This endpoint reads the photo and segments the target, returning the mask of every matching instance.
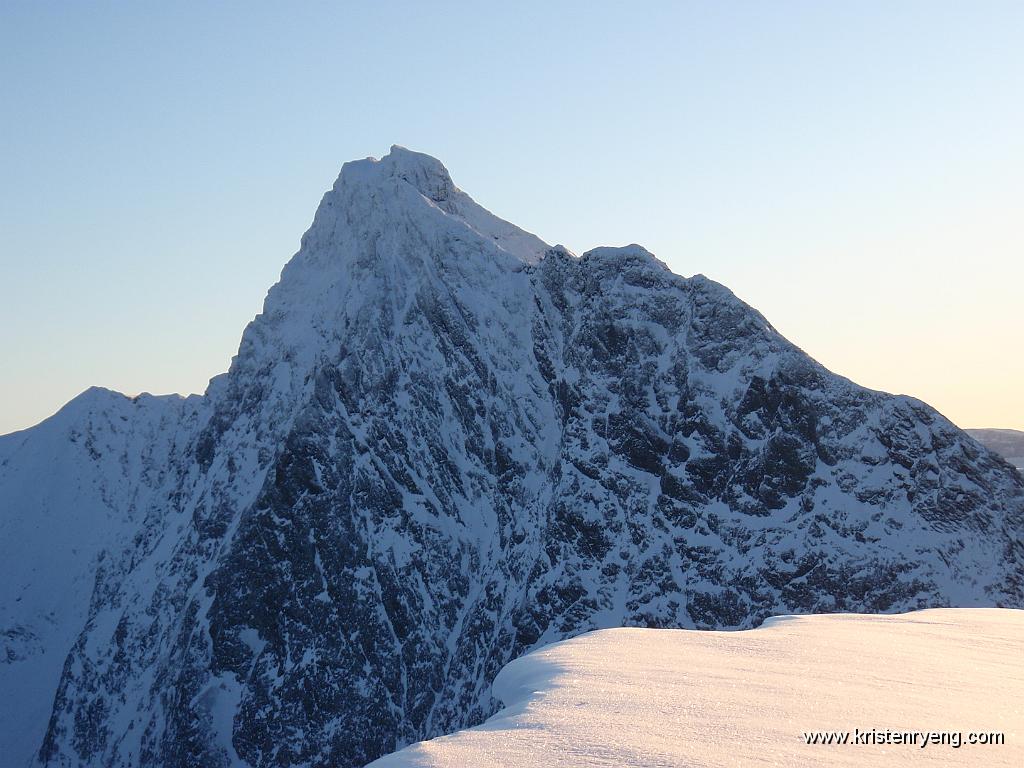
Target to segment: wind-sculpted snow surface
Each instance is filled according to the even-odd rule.
[[[730,766],[939,766],[1009,768],[1024,765],[1024,734],[1020,704],[1024,699],[1024,611],[991,609],[939,609],[898,616],[834,615],[777,618],[752,631],[734,632],[633,629],[605,629],[546,647],[511,663],[498,674],[493,689],[506,707],[481,726],[411,746],[374,762],[370,768],[505,768],[512,765],[538,768],[643,766],[647,768],[722,768]]]
[[[160,470],[141,477],[122,471],[104,450],[74,469],[117,491],[108,507],[130,510],[127,534],[99,536],[92,598],[65,626],[70,642],[38,761],[50,765],[357,766],[414,741],[482,721],[494,711],[490,682],[508,661],[535,647],[592,629],[617,626],[745,628],[774,613],[905,610],[930,606],[1024,605],[1024,480],[1011,468],[920,401],[868,391],[831,374],[779,336],[757,312],[705,277],[679,278],[639,246],[597,249],[577,258],[489,214],[456,188],[439,161],[395,147],[387,158],[347,163],[259,315],[246,330],[230,371],[173,413],[150,442],[136,426],[137,450],[160,454]],[[30,471],[64,484],[66,472],[18,449],[5,451],[0,491],[5,519],[30,519],[34,501],[17,504]]]

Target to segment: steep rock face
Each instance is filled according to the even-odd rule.
[[[159,478],[130,479],[121,495],[134,498],[135,536],[107,540],[87,613],[74,632],[38,760],[47,765],[360,765],[401,745],[477,721],[493,708],[489,683],[504,664],[530,648],[587,630],[620,625],[740,628],[778,612],[896,611],[929,605],[1024,605],[1024,480],[1007,465],[921,402],[862,389],[828,372],[782,338],[758,313],[706,277],[679,278],[639,246],[597,249],[578,258],[490,215],[462,193],[435,159],[394,147],[389,157],[347,164],[259,316],[247,328],[230,370],[188,408],[179,407]]]

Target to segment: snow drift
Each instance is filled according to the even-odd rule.
[[[828,615],[772,618],[759,629],[739,632],[632,629],[601,630],[546,647],[508,664],[496,678],[493,691],[507,706],[479,727],[414,745],[372,763],[372,768],[614,767],[845,766],[1020,766],[1024,759],[1024,611],[941,609],[894,616]]]

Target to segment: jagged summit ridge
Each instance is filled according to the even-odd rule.
[[[7,650],[0,677],[17,730],[1,730],[4,753],[50,765],[227,766],[357,766],[407,743],[480,721],[494,709],[489,686],[500,667],[529,649],[591,629],[616,626],[740,628],[774,613],[901,610],[940,605],[1022,605],[1024,592],[1024,478],[920,401],[868,391],[830,373],[779,335],[761,315],[708,278],[679,278],[638,245],[572,255],[496,218],[460,191],[434,159],[396,148],[386,158],[347,164],[243,339],[227,374],[214,378],[204,398],[129,400],[99,393],[57,419],[0,441],[0,544],[19,557],[0,567],[11,594],[0,631]],[[14,597],[63,594],[67,607]],[[59,526],[78,515],[88,537]],[[61,563],[44,556],[52,539],[60,545]]]

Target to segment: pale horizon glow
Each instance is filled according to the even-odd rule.
[[[685,277],[703,272],[758,309],[780,332],[830,369],[865,386],[920,397],[962,427],[1023,428],[1024,160],[1024,5],[935,2],[828,4],[803,2],[661,3],[638,9],[602,3],[525,3],[506,8],[390,3],[357,9],[316,2],[285,10],[270,4],[94,7],[13,2],[0,9],[0,262],[0,434],[32,426],[92,384],[127,393],[203,392],[209,379],[227,369],[245,324],[256,314],[344,161],[385,153],[392,142],[432,154],[447,165],[456,183],[494,213],[578,253],[596,246],[641,243]]]

